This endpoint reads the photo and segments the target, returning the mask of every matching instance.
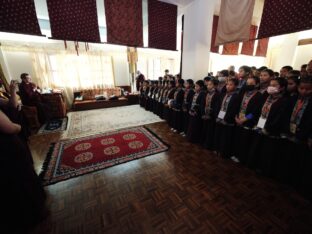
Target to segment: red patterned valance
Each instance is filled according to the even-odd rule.
[[[108,43],[125,45],[130,46],[143,46],[143,33],[142,10],[142,0],[104,0],[106,18],[107,28],[107,41]]]
[[[2,0],[0,3],[0,31],[6,32],[17,33],[27,34],[34,35],[42,35],[40,29],[35,9],[34,0],[25,0],[21,1],[15,0]]]
[[[238,42],[234,42],[232,43],[228,43],[224,44],[222,54],[225,55],[238,55],[239,45],[239,43]]]
[[[47,0],[48,9],[52,34],[52,38],[56,39],[77,41],[90,42],[100,42],[100,39],[97,14],[96,0],[55,0]]]
[[[258,38],[264,38],[284,34],[307,30],[312,28],[312,7],[311,0],[265,0],[263,12],[260,26],[258,36]]]
[[[250,30],[250,40],[248,41],[243,42],[241,53],[241,54],[248,55],[252,56],[253,55],[255,40],[257,32],[257,29],[258,27],[254,25],[251,25]]]
[[[214,14],[213,19],[212,31],[211,40],[211,45],[210,52],[217,53],[219,53],[219,46],[215,46],[215,43],[217,31],[219,16],[215,15]]]
[[[258,43],[256,52],[255,56],[259,56],[266,57],[268,47],[269,39],[270,38],[265,38],[258,40]]]
[[[177,6],[175,5],[162,2],[155,0],[148,0],[148,27],[149,47],[153,48],[171,50],[176,50],[177,26]]]

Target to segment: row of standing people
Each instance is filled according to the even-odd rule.
[[[302,78],[295,88],[290,88],[291,78],[288,82],[285,78],[271,78],[265,74],[270,72],[263,70],[260,77],[249,77],[243,86],[239,87],[239,80],[230,78],[224,86],[220,87],[217,80],[207,76],[204,81],[200,80],[195,83],[190,79],[185,82],[182,80],[161,82],[156,80],[150,84],[146,80],[140,88],[140,105],[149,111],[153,112],[166,120],[173,131],[187,137],[190,142],[200,144],[207,149],[216,152],[226,158],[230,158],[247,166],[262,174],[272,177],[296,187],[299,191],[312,199],[312,153],[311,149],[312,135],[312,77]]]

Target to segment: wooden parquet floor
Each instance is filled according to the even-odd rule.
[[[229,160],[223,159],[197,145],[190,144],[181,136],[170,131],[166,123],[155,123],[147,126],[172,147],[168,152],[150,156],[62,182],[46,187],[48,198],[47,204],[50,210],[50,216],[33,230],[33,233],[70,233],[74,234],[113,233],[259,233],[312,233],[312,205],[291,189],[266,178],[258,176],[252,171]],[[31,146],[35,161],[35,167],[39,170],[43,160],[42,156],[47,152],[49,143],[57,140],[59,136],[55,134],[49,137],[35,136],[31,139]]]

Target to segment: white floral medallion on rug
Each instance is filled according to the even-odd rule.
[[[118,107],[110,108],[106,108],[86,111],[68,112],[68,126],[67,131],[63,133],[62,139],[74,138],[100,133],[131,127],[144,125],[164,121],[156,115],[151,112],[145,110],[138,105],[133,105],[129,106]]]

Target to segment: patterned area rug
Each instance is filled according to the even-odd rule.
[[[49,153],[43,165],[41,176],[44,185],[51,184],[98,170],[136,159],[168,150],[169,146],[164,143],[153,133],[145,127],[134,127],[136,128],[125,129],[76,139],[68,140],[64,140],[52,145]]]
[[[50,120],[49,122],[45,124],[38,130],[37,134],[46,134],[50,133],[57,132],[65,131],[67,127],[68,120],[67,116],[66,118],[56,119]]]
[[[84,136],[107,132],[125,128],[144,125],[163,121],[162,119],[150,112],[146,111],[138,105],[130,105],[132,106],[117,107],[111,108],[107,108],[95,110],[85,111],[72,112],[68,113],[69,122],[68,126],[68,131],[64,132],[63,139],[69,139]]]

